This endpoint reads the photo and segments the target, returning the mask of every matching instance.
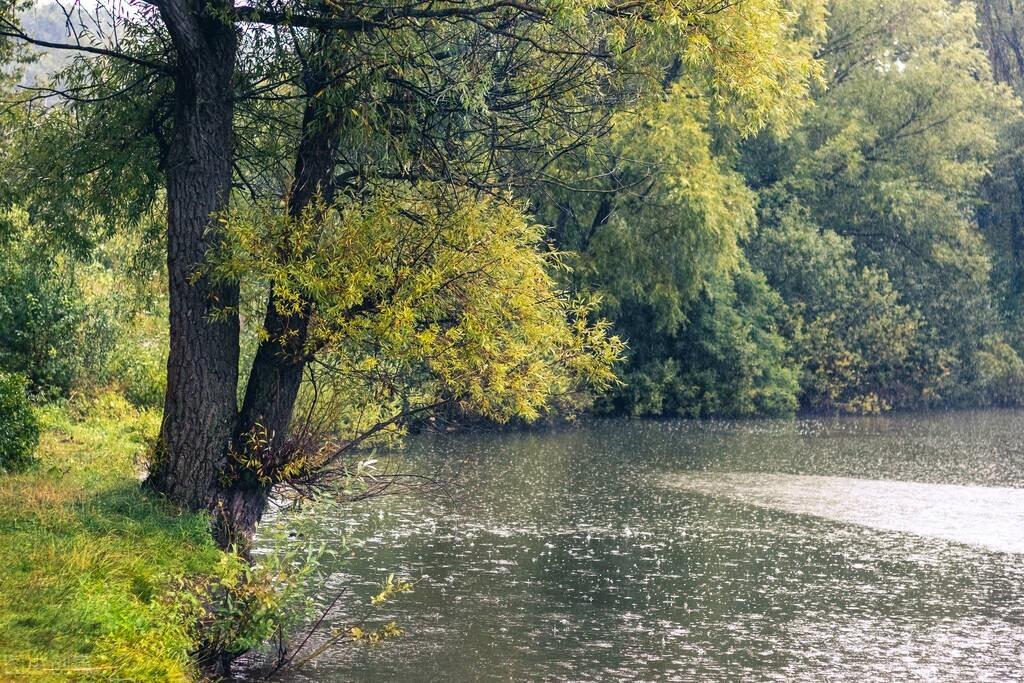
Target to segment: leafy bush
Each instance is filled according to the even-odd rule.
[[[994,405],[1009,406],[1024,404],[1024,362],[1015,350],[998,335],[989,335],[983,339],[980,346],[973,359],[977,376],[976,380],[975,393]]]
[[[178,586],[168,594],[166,601],[172,611],[186,616],[186,621],[194,625],[196,638],[199,643],[198,659],[205,666],[214,670],[225,662],[277,639],[280,644],[286,635],[313,614],[314,603],[308,592],[308,581],[318,568],[320,549],[301,554],[294,549],[264,554],[258,563],[252,564],[231,553],[223,554],[214,570],[205,574],[181,579]]]
[[[27,376],[31,393],[44,399],[67,398],[74,390],[91,396],[111,388],[122,392],[135,407],[157,407],[163,399],[168,341],[166,300],[162,279],[152,266],[134,266],[145,246],[136,239],[116,236],[95,247],[92,255],[77,262],[67,255],[53,253],[40,239],[24,211],[16,208],[0,213],[0,220],[11,228],[4,244],[5,257],[0,263],[0,370]]]
[[[23,469],[31,463],[33,454],[39,439],[39,426],[26,395],[26,382],[23,377],[0,372],[0,474]]]
[[[34,242],[24,218],[11,211],[20,237],[5,245],[5,256],[0,261],[0,370],[22,374],[28,379],[32,393],[53,397],[67,394],[75,381],[86,353],[87,338],[98,339],[103,337],[85,335],[86,311],[84,302],[70,270],[51,255],[43,253]]]

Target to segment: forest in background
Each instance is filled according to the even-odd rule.
[[[1018,405],[1024,398],[1024,339],[1020,311],[1024,282],[1024,199],[1018,34],[1020,21],[1009,0],[970,4],[936,0],[870,3],[836,0],[826,6],[797,5],[774,56],[777,71],[812,68],[799,59],[820,59],[818,70],[768,84],[792,89],[764,107],[718,92],[706,74],[676,61],[663,78],[661,96],[616,114],[607,138],[550,170],[544,181],[522,192],[550,247],[565,254],[556,275],[564,289],[600,302],[596,311],[627,344],[617,383],[598,397],[596,410],[602,413],[732,417],[791,414],[797,411],[862,413],[943,406]],[[167,341],[161,225],[150,195],[113,171],[89,179],[116,195],[117,213],[143,225],[141,231],[110,224],[119,217],[90,215],[86,199],[65,183],[67,174],[84,172],[89,160],[68,161],[47,127],[4,126],[3,239],[7,256],[0,264],[0,369],[28,376],[32,393],[46,400],[115,384],[137,405],[156,406],[162,401]],[[15,99],[30,93],[14,83],[40,83],[62,61],[50,50],[38,61],[8,67],[8,90]],[[65,34],[65,17],[55,5],[28,11],[26,25],[52,41]],[[4,116],[44,116],[52,99]],[[25,153],[38,176],[24,177]]]
[[[1019,404],[1024,386],[1021,358],[1021,177],[1018,31],[1020,19],[1010,2],[967,2],[829,2],[824,34],[805,33],[824,69],[812,86],[809,106],[786,128],[770,127],[744,139],[712,112],[695,107],[655,113],[640,125],[621,157],[662,166],[648,181],[635,167],[610,170],[611,212],[558,200],[545,216],[566,248],[580,253],[575,285],[601,292],[617,331],[631,344],[622,387],[601,401],[606,410],[642,415],[739,416],[790,414],[794,411],[863,413],[942,406]]]

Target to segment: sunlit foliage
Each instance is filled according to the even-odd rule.
[[[531,420],[554,404],[568,409],[582,389],[605,389],[613,380],[611,366],[622,350],[618,340],[606,334],[607,324],[591,322],[589,305],[560,292],[552,276],[560,255],[537,247],[544,230],[526,217],[522,206],[512,201],[448,192],[435,185],[398,185],[377,191],[371,201],[340,199],[333,205],[314,204],[297,220],[271,208],[240,212],[224,218],[225,244],[210,265],[215,278],[255,279],[269,285],[282,314],[298,310],[308,301],[313,301],[312,326],[303,352],[316,357],[313,373],[321,389],[367,400],[358,407],[374,420],[449,401],[500,422],[515,417]]]

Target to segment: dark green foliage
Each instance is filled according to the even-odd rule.
[[[26,383],[24,378],[18,375],[0,372],[0,474],[24,469],[32,463],[33,453],[39,441],[39,427],[26,394]]]
[[[921,374],[928,375],[928,367],[914,352],[920,333],[919,316],[902,303],[885,272],[858,264],[851,239],[816,227],[809,212],[799,202],[781,192],[765,191],[758,229],[746,245],[747,253],[790,308],[792,355],[802,369],[800,383],[801,405],[805,410],[822,411],[872,412],[912,402],[923,393]]]
[[[1019,353],[1024,350],[1024,233],[1024,119],[1018,109],[1015,116],[1000,122],[998,133],[999,148],[990,165],[991,171],[982,186],[981,201],[977,213],[979,227],[992,248],[992,284],[999,303],[999,314],[1005,330],[1005,340]],[[1024,93],[1024,63],[1021,58],[1024,41],[1024,7],[1019,0],[988,0],[978,6],[980,39],[988,52],[995,77],[1012,88],[1018,98]],[[983,376],[982,366],[991,367],[979,360],[979,374]]]
[[[792,414],[797,409],[798,369],[790,358],[789,345],[781,330],[785,325],[786,309],[780,297],[769,288],[763,276],[742,262],[736,273],[713,276],[690,308],[688,320],[674,333],[651,334],[649,318],[619,320],[624,332],[644,344],[635,347],[625,379],[627,384],[613,402],[614,408],[638,415],[666,415],[739,417]]]
[[[997,300],[990,286],[990,249],[975,223],[978,190],[995,151],[999,126],[1016,116],[1008,92],[993,81],[984,53],[977,47],[973,9],[940,0],[883,2],[871,7],[849,0],[834,0],[830,6],[830,39],[823,48],[830,87],[816,96],[816,105],[793,136],[782,141],[767,135],[745,147],[743,165],[750,180],[762,185],[762,214],[758,233],[747,251],[800,319],[795,340],[804,369],[802,404],[807,408],[867,412],[887,409],[988,402],[991,392],[980,384],[987,378],[1003,384],[987,357],[977,355],[980,340],[998,332]],[[984,358],[987,370],[975,367]]]
[[[999,335],[989,335],[982,340],[972,360],[972,365],[976,373],[972,389],[983,402],[1000,406],[1014,406],[1024,404],[1024,362],[1016,350]]]
[[[689,119],[669,117],[670,103],[648,125],[630,137],[630,158],[686,180],[672,205],[652,190],[617,202],[606,215],[583,202],[555,201],[562,212],[549,215],[559,242],[581,252],[574,286],[598,291],[632,353],[622,375],[627,384],[608,406],[635,414],[737,415],[788,412],[797,398],[801,410],[862,413],[941,406],[1020,403],[1023,339],[1021,323],[1024,259],[1020,105],[994,77],[979,42],[973,7],[944,0],[884,0],[867,6],[858,0],[832,0],[827,4],[829,29],[819,49],[826,87],[813,90],[814,104],[785,135],[774,127],[741,141],[730,126],[698,114]],[[1020,44],[1014,0],[998,0],[980,8],[997,76],[1017,88],[1024,80],[1013,57]],[[737,267],[736,246],[749,263]],[[693,150],[705,150],[698,166]]]
[[[0,370],[22,373],[27,377],[33,393],[51,397],[67,394],[88,360],[83,352],[87,341],[98,341],[100,337],[87,334],[88,312],[71,270],[56,263],[54,257],[40,252],[39,246],[27,239],[8,242],[4,258],[0,260]]]

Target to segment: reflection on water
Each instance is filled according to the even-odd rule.
[[[689,473],[665,476],[665,485],[714,496],[724,496],[748,504],[880,529],[922,535],[1009,553],[1024,553],[1024,489],[859,479],[843,477],[758,473]]]
[[[453,501],[387,498],[347,510],[343,518],[318,520],[317,534],[332,544],[353,533],[365,541],[333,568],[323,599],[344,584],[364,601],[387,572],[429,577],[415,591],[387,608],[409,635],[379,648],[340,646],[314,666],[286,675],[288,681],[606,680],[1011,680],[1020,677],[1024,649],[1024,574],[1020,522],[1024,468],[1024,412],[989,412],[854,420],[730,423],[604,421],[543,433],[416,438],[405,458],[424,467],[458,462],[461,470]],[[333,621],[346,624],[344,610]]]

